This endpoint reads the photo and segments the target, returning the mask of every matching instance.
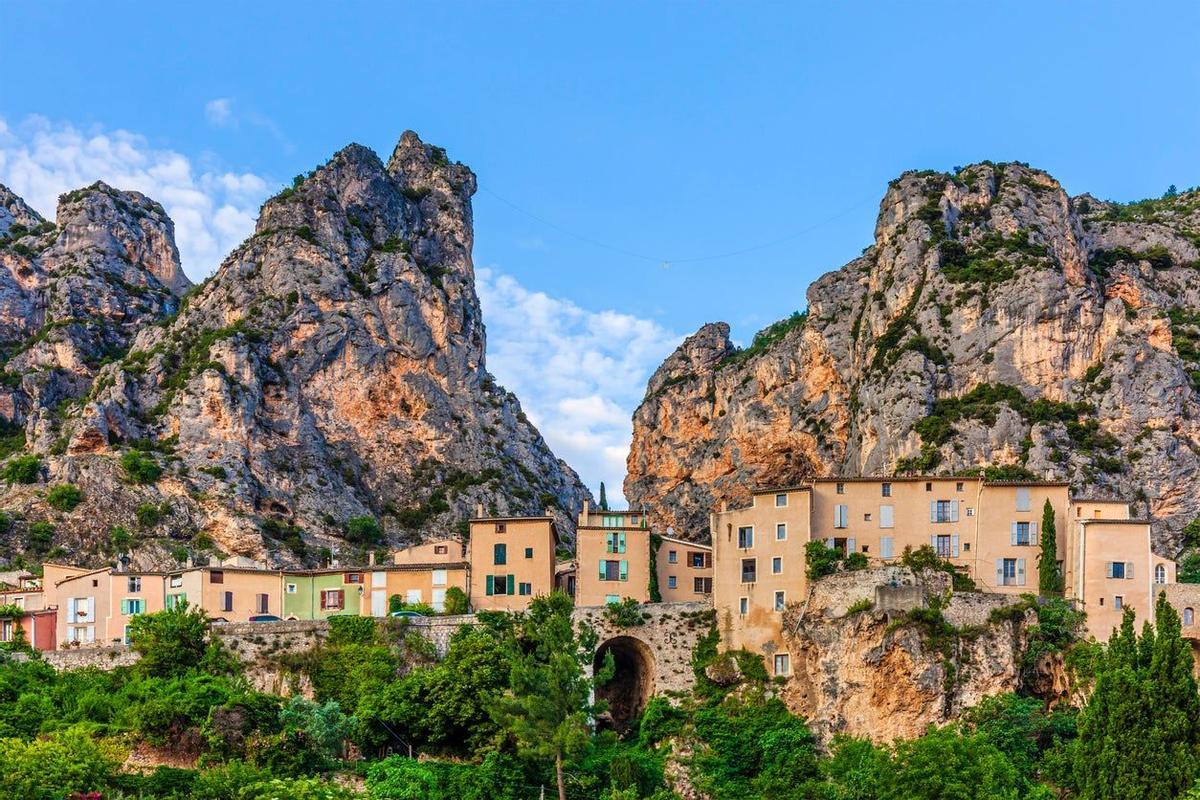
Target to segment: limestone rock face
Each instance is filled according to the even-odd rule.
[[[659,367],[636,414],[625,491],[631,503],[662,503],[665,524],[694,539],[707,536],[707,513],[722,501],[745,502],[748,487],[820,476],[991,469],[992,475],[1069,480],[1078,491],[1138,499],[1159,521],[1155,542],[1169,555],[1180,527],[1200,514],[1200,498],[1192,491],[1200,464],[1200,404],[1200,191],[1124,206],[1067,195],[1051,176],[1021,164],[982,163],[952,173],[907,173],[891,183],[880,205],[874,243],[861,257],[815,281],[808,290],[808,311],[767,328],[743,351],[732,347],[725,325],[705,325]]]
[[[369,149],[353,144],[264,204],[255,234],[234,251],[211,278],[187,295],[169,221],[154,201],[99,185],[63,197],[56,231],[37,243],[38,255],[9,268],[13,276],[24,265],[47,298],[39,307],[48,327],[6,367],[16,383],[10,419],[24,424],[30,448],[43,457],[50,480],[70,480],[85,488],[85,501],[74,513],[54,515],[60,541],[98,556],[110,524],[137,530],[147,543],[248,555],[278,563],[313,562],[322,547],[344,550],[347,520],[375,516],[391,544],[450,532],[481,503],[494,513],[533,513],[552,507],[566,530],[587,492],[572,469],[555,458],[512,394],[499,387],[486,369],[484,331],[471,263],[473,173],[409,131],[386,165]],[[131,485],[115,462],[131,449],[139,449],[166,471],[151,485]],[[4,501],[32,516],[46,511],[36,487],[14,487]],[[148,504],[160,512],[157,524],[137,523],[134,511]]]

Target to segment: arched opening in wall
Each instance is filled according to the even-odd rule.
[[[622,733],[645,707],[654,691],[655,664],[653,654],[648,645],[640,640],[630,636],[619,636],[605,642],[597,649],[594,666],[597,671],[603,667],[607,653],[612,653],[615,670],[611,679],[604,684],[596,687],[596,698],[608,701],[608,711],[598,721],[598,727],[609,727]]]

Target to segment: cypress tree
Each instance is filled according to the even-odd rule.
[[[1057,555],[1055,513],[1049,499],[1044,504],[1042,521],[1039,562],[1039,593],[1044,596],[1058,596],[1062,594],[1063,584],[1058,565]]]
[[[1075,773],[1081,800],[1172,800],[1193,786],[1200,768],[1200,699],[1192,672],[1191,647],[1181,638],[1179,617],[1161,593],[1156,603],[1154,627],[1147,621],[1140,638],[1134,633],[1133,610],[1127,608],[1120,629],[1115,631],[1097,665],[1095,690],[1080,718]]]
[[[609,508],[606,495],[606,489],[603,480],[600,484],[599,505],[599,510],[608,512]]]

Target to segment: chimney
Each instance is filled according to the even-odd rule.
[[[476,518],[484,518],[484,506],[481,502],[476,505]]]
[[[553,508],[547,505],[544,509],[544,516],[549,517],[553,517]]]
[[[368,566],[375,566],[376,562],[376,555],[374,551],[368,553]]]

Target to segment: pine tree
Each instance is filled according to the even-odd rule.
[[[1059,571],[1057,556],[1056,529],[1055,511],[1048,498],[1044,504],[1041,533],[1039,563],[1039,593],[1044,596],[1058,596],[1062,594],[1063,586],[1062,576]]]
[[[525,757],[553,759],[560,800],[566,800],[564,761],[585,751],[591,741],[589,722],[606,709],[604,701],[593,702],[594,687],[610,679],[614,669],[611,653],[593,677],[586,676],[585,667],[592,665],[597,635],[586,626],[577,632],[572,619],[572,602],[566,595],[556,592],[549,596],[535,598],[526,613],[515,619],[516,628],[509,654],[510,672],[510,691],[496,701],[491,710],[493,718],[516,745],[518,752]]]
[[[606,490],[604,482],[600,482],[599,505],[600,511],[608,511],[609,509],[606,494]]]
[[[1096,670],[1095,689],[1080,718],[1075,773],[1081,800],[1173,800],[1193,785],[1200,770],[1200,699],[1192,672],[1191,647],[1181,638],[1179,617],[1161,593],[1156,604],[1154,627],[1147,622],[1140,638],[1135,634],[1133,609],[1126,609],[1121,628],[1114,632]]]

